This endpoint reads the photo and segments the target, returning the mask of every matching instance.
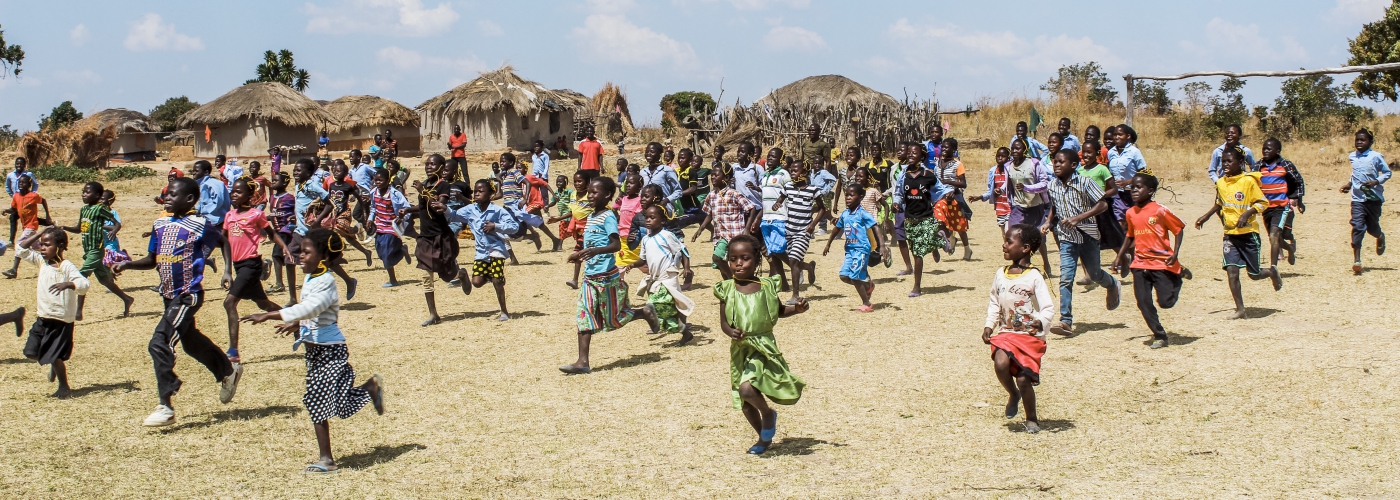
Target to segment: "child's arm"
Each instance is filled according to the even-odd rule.
[[[821,255],[825,256],[828,254],[832,244],[843,231],[834,230],[830,232],[829,237],[823,250]],[[841,219],[837,219],[838,223]],[[836,227],[839,229],[839,226]]]
[[[808,234],[813,234],[817,228],[818,222],[825,219],[827,212],[823,202],[820,197],[814,199],[816,211],[813,218],[805,229]]]
[[[290,255],[290,251],[287,247],[284,241],[280,236],[278,232],[269,225],[263,228],[264,233],[277,247],[281,249],[284,254]]]
[[[1167,258],[1165,262],[1166,266],[1171,266],[1177,263],[1184,236],[1184,230],[1178,230],[1174,235],[1175,242],[1172,255]],[[1130,238],[1128,241],[1132,241]]]
[[[614,233],[609,235],[609,244],[601,247],[586,248],[573,253],[568,259],[568,262],[582,262],[595,256],[602,254],[615,253],[621,249],[619,234]]]
[[[708,227],[712,222],[712,216],[710,213],[706,212],[705,218],[703,219],[701,224],[697,227],[702,228]],[[693,233],[691,241],[696,242],[702,230],[698,229],[695,233]]]
[[[797,298],[797,302],[793,305],[782,305],[780,311],[779,318],[785,318],[790,317],[808,311],[811,306],[806,297]]]
[[[119,274],[123,271],[128,269],[135,270],[147,270],[154,269],[156,264],[155,259],[155,252],[151,252],[143,258],[135,260],[119,262],[115,263],[111,268],[114,274]]]
[[[747,212],[747,220],[751,222],[748,225],[747,231],[751,234],[758,232],[761,221],[762,212],[760,208],[755,207]]]
[[[1044,204],[1047,208],[1044,222],[1038,228],[1042,234],[1050,231],[1052,223],[1055,218],[1055,208],[1053,203]],[[1065,223],[1069,221],[1061,221]]]
[[[49,288],[49,292],[54,295],[58,295],[65,290],[74,290],[79,295],[85,295],[90,287],[90,280],[84,277],[74,265],[69,262],[64,261],[61,265],[65,281],[56,283]]]
[[[1122,265],[1128,265],[1125,261],[1125,256],[1130,254],[1128,252],[1133,250],[1135,242],[1135,238],[1129,236],[1125,238],[1123,243],[1118,250],[1109,269],[1116,273]],[[1177,237],[1178,245],[1178,249],[1179,251],[1180,234],[1179,232]]]
[[[1217,199],[1212,208],[1206,213],[1196,220],[1195,227],[1198,230],[1202,229],[1204,223],[1221,211],[1223,207]]]
[[[720,326],[723,333],[735,340],[741,340],[744,336],[744,332],[732,326],[729,322],[725,313],[726,309],[726,301],[720,299],[720,305],[719,309],[720,315]]]
[[[982,341],[986,344],[990,344],[990,339],[992,336],[994,328],[1000,315],[1000,308],[999,299],[996,290],[995,277],[994,283],[989,292],[989,299],[986,311],[986,319],[982,336]],[[997,277],[1001,273],[997,273]]]
[[[889,245],[882,243],[888,241],[882,224],[876,224],[873,228],[875,229],[877,237],[881,243],[882,242],[880,251],[882,258],[888,258],[890,254]]]
[[[1061,224],[1070,227],[1074,227],[1086,220],[1090,219],[1107,210],[1109,206],[1107,198],[1101,198],[1095,205],[1088,210],[1070,218],[1062,220]]]
[[[45,219],[52,223],[51,215],[49,211],[49,207],[46,199],[41,200],[41,204],[44,210],[45,215]]]

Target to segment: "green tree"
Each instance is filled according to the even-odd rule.
[[[1246,82],[1241,79],[1231,77],[1223,80],[1218,87],[1222,95],[1210,97],[1208,101],[1210,110],[1208,121],[1211,128],[1223,130],[1226,126],[1242,124],[1249,116],[1249,109],[1243,102],[1243,98],[1239,91],[1245,86]]]
[[[22,71],[21,66],[25,53],[19,45],[7,45],[3,37],[4,32],[0,28],[0,78],[4,78],[6,74],[11,74],[18,76]]]
[[[1349,50],[1351,55],[1347,65],[1372,65],[1385,63],[1400,62],[1400,0],[1392,2],[1382,19],[1365,25],[1355,39],[1349,40]],[[1400,97],[1400,69],[1391,71],[1363,73],[1352,81],[1351,87],[1357,95],[1376,101],[1384,99],[1395,101]]]
[[[40,129],[44,131],[54,131],[67,126],[83,118],[83,114],[74,108],[71,101],[64,101],[58,106],[52,109],[50,114],[43,116],[39,122]]]
[[[1281,86],[1281,94],[1276,100],[1272,111],[1275,118],[1270,120],[1270,133],[1285,136],[1296,135],[1304,139],[1317,140],[1343,128],[1348,128],[1364,118],[1368,119],[1374,116],[1374,110],[1347,102],[1356,95],[1345,85],[1333,85],[1334,79],[1327,75],[1312,75],[1287,79]]]
[[[1165,82],[1161,81],[1134,80],[1134,100],[1137,105],[1156,115],[1163,115],[1170,111],[1172,103],[1167,91]]]
[[[1098,102],[1112,104],[1117,98],[1118,92],[1111,87],[1111,81],[1098,63],[1091,62],[1062,66],[1058,71],[1056,77],[1052,78],[1040,87],[1041,90],[1053,93],[1058,99],[1065,100],[1084,99],[1090,102]]]
[[[711,95],[705,92],[687,91],[664,95],[659,105],[665,116],[673,117],[678,120],[682,120],[693,114],[707,115],[713,113],[717,108],[717,104]],[[662,130],[672,131],[677,124],[671,122],[671,118],[663,118]]]
[[[185,96],[167,98],[165,102],[157,106],[150,110],[149,115],[156,122],[160,123],[162,131],[168,132],[172,132],[176,130],[179,119],[186,113],[199,107],[200,104],[192,101]]]
[[[264,55],[264,62],[258,65],[255,70],[256,77],[245,82],[245,84],[259,82],[276,82],[285,84],[300,92],[305,92],[310,82],[310,74],[304,69],[300,69],[295,66],[292,52],[285,48],[276,53],[270,50],[266,51]]]

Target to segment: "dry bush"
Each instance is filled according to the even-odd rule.
[[[105,166],[113,142],[117,136],[116,126],[100,127],[92,122],[80,122],[54,131],[27,132],[20,138],[18,149],[28,160],[31,166],[36,167],[59,164],[87,167]]]

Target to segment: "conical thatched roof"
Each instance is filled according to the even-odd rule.
[[[339,98],[325,105],[325,109],[339,121],[338,125],[331,127],[331,132],[338,132],[364,126],[373,128],[388,126],[419,127],[420,115],[413,110],[394,101],[375,96],[363,95],[352,95]]]
[[[506,106],[512,107],[519,114],[533,114],[542,110],[561,111],[585,105],[577,97],[549,89],[538,83],[524,79],[515,74],[512,67],[507,65],[497,70],[482,74],[477,78],[422,103],[415,108],[418,112],[451,114],[456,113],[468,114],[480,112],[490,112]]]
[[[215,124],[228,123],[247,117],[278,121],[293,127],[322,127],[335,125],[338,120],[314,101],[283,83],[257,82],[243,85],[204,105],[185,114],[178,123],[181,128],[196,124]]]
[[[899,102],[891,96],[876,91],[841,75],[822,75],[804,78],[777,89],[754,103],[762,105],[794,104],[800,106],[812,105],[817,107],[840,108],[851,105],[899,106]]]
[[[101,111],[88,116],[76,123],[80,125],[93,125],[100,130],[109,127],[114,127],[117,134],[129,131],[150,133],[162,130],[159,124],[143,113],[122,108],[114,108]]]

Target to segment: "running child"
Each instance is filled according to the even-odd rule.
[[[360,195],[360,188],[354,180],[348,179],[348,170],[344,162],[337,162],[332,168],[332,181],[326,187],[329,194],[328,200],[332,207],[330,217],[323,221],[323,226],[332,229],[364,254],[367,268],[373,265],[373,253],[359,241],[360,225],[353,217],[352,201],[357,205],[363,204]]]
[[[1281,250],[1287,250],[1288,254],[1287,260],[1290,265],[1294,265],[1296,249],[1292,232],[1292,225],[1295,213],[1306,209],[1302,199],[1305,191],[1304,179],[1292,162],[1281,157],[1281,142],[1275,138],[1269,138],[1264,142],[1261,161],[1256,164],[1261,177],[1261,188],[1270,206],[1263,212],[1263,219],[1268,232],[1271,245],[1271,266],[1276,266],[1280,257]]]
[[[1034,434],[1039,432],[1034,386],[1039,384],[1042,358],[1046,351],[1046,332],[1054,316],[1054,301],[1043,274],[1030,263],[1035,250],[1043,246],[1043,235],[1038,228],[1025,224],[1015,224],[1007,229],[1002,247],[1003,257],[1011,263],[995,272],[990,294],[982,340],[991,346],[991,352],[997,378],[1009,395],[1004,417],[1011,420],[1015,416],[1023,403],[1026,415],[1025,432]]]
[[[871,185],[869,170],[864,167],[858,168],[854,177],[854,184],[862,188],[863,194],[859,202],[860,206],[880,223],[880,213],[889,213],[891,209],[884,196],[876,188]],[[876,248],[883,248],[891,245],[891,241],[895,237],[886,231],[883,238],[875,242]],[[893,251],[883,253],[882,262],[886,268],[891,268]],[[912,267],[908,267],[904,270],[897,272],[896,276],[913,274]]]
[[[731,241],[727,258],[734,277],[714,284],[714,295],[720,302],[720,329],[732,339],[730,351],[731,396],[735,409],[740,409],[758,436],[758,441],[747,450],[749,454],[762,455],[771,445],[776,432],[777,412],[769,406],[768,400],[781,405],[793,405],[799,401],[806,383],[792,373],[775,340],[773,330],[778,320],[805,312],[809,309],[809,301],[800,298],[795,305],[783,305],[779,299],[781,276],[755,277],[761,261],[759,243],[753,236],[739,235]]]
[[[592,181],[599,177],[597,170],[579,169],[573,176],[574,191],[572,197],[568,200],[569,214],[566,222],[575,241],[574,252],[582,251],[584,247],[584,231],[588,218],[593,212],[592,206],[589,202],[587,196],[587,190]],[[574,289],[578,289],[579,278],[582,267],[582,261],[575,262],[571,281],[567,281],[566,285]]]
[[[156,270],[160,279],[160,293],[164,302],[164,312],[154,331],[148,347],[156,373],[159,403],[155,411],[142,422],[147,427],[158,427],[174,424],[176,420],[171,397],[182,387],[182,382],[174,371],[176,360],[175,345],[182,345],[185,353],[203,365],[221,385],[219,400],[226,405],[234,397],[243,368],[240,364],[233,364],[222,350],[198,329],[196,322],[197,313],[204,303],[204,260],[210,251],[224,240],[209,219],[192,211],[200,196],[200,186],[192,179],[178,178],[171,181],[164,209],[173,215],[157,219],[154,223],[147,256],[141,259],[114,263],[113,271],[119,273],[125,270]],[[225,269],[231,269],[230,252],[226,247],[223,252]]]
[[[835,227],[842,230],[832,232],[823,251],[823,256],[828,254],[832,243],[840,234],[844,237],[845,257],[839,274],[843,282],[854,286],[862,302],[861,307],[852,310],[863,313],[873,312],[873,307],[870,300],[875,286],[868,272],[868,264],[878,256],[884,259],[889,259],[889,249],[887,245],[880,245],[878,254],[873,251],[869,231],[874,229],[877,242],[885,241],[883,229],[876,221],[873,215],[861,207],[861,184],[847,184],[845,196],[846,208],[835,220]]]
[[[1179,263],[1179,254],[1183,239],[1184,223],[1171,211],[1152,200],[1159,182],[1149,171],[1142,171],[1134,177],[1131,189],[1135,205],[1126,212],[1127,235],[1112,264],[1111,271],[1118,272],[1120,266],[1128,266],[1130,260],[1136,301],[1145,321],[1153,335],[1152,349],[1165,348],[1169,337],[1160,322],[1157,309],[1152,303],[1155,290],[1157,305],[1166,309],[1172,308],[1178,300],[1183,278],[1191,279],[1191,272]],[[1136,255],[1134,259],[1126,259],[1130,251]]]
[[[766,169],[762,172],[759,184],[762,202],[761,207],[762,211],[760,229],[769,265],[769,275],[782,276],[781,290],[789,291],[789,283],[784,271],[784,264],[787,260],[787,212],[779,201],[787,184],[791,181],[791,177],[784,168],[785,152],[779,148],[771,148],[766,159]]]
[[[15,216],[23,228],[19,240],[15,240],[18,247],[18,241],[24,240],[37,233],[40,223],[38,215],[40,206],[44,211],[44,220],[51,220],[47,200],[31,190],[34,183],[32,178],[22,175],[16,180],[17,190],[13,196],[10,208],[6,209],[3,213],[7,215]],[[16,253],[12,267],[2,274],[7,278],[15,278],[17,274],[17,268],[21,258]],[[66,233],[64,237],[66,251]]]
[[[17,243],[16,257],[39,267],[36,294],[36,320],[32,325],[23,352],[26,358],[38,361],[41,366],[50,365],[49,382],[57,380],[58,388],[50,397],[66,398],[71,395],[66,366],[73,349],[73,328],[78,308],[78,298],[87,293],[90,283],[72,263],[62,257],[68,246],[68,234],[57,228],[50,228],[42,233],[30,232]],[[0,324],[16,322],[16,337],[23,328],[24,308],[0,316]]]
[[[402,241],[399,227],[403,215],[409,207],[406,197],[396,189],[391,186],[390,175],[386,169],[376,168],[373,175],[375,186],[371,193],[371,217],[375,230],[375,248],[390,280],[384,284],[383,288],[396,287],[398,283],[394,267],[406,257],[406,247]]]
[[[98,282],[118,297],[124,304],[123,318],[128,316],[134,299],[123,291],[116,285],[112,271],[103,262],[105,240],[109,231],[114,232],[120,229],[121,223],[115,220],[110,209],[99,202],[105,189],[99,182],[88,182],[80,194],[84,205],[80,210],[79,224],[60,228],[71,233],[81,233],[84,250],[83,263],[79,270],[86,277],[95,275]],[[76,320],[82,321],[85,295],[78,297]],[[113,223],[110,230],[104,230],[104,224],[109,221]]]
[[[788,172],[791,180],[785,184],[781,195],[775,204],[781,204],[785,213],[786,225],[785,229],[787,244],[785,255],[787,259],[788,268],[792,271],[791,292],[787,305],[795,305],[799,299],[803,271],[805,271],[810,283],[815,284],[815,272],[816,262],[805,260],[818,221],[824,219],[827,210],[821,199],[821,186],[813,185],[810,181],[810,174],[805,161],[797,158],[788,164]]]
[[[114,191],[108,189],[103,191],[102,196],[99,201],[104,206],[110,210],[112,215],[111,220],[103,222],[104,236],[103,246],[104,251],[121,252],[122,250],[117,234],[120,228],[121,218],[119,214],[113,207],[116,200],[116,195]]]
[[[723,279],[730,279],[732,275],[728,266],[727,251],[729,241],[742,234],[757,232],[761,214],[760,207],[738,191],[729,186],[729,177],[719,170],[712,170],[710,183],[713,190],[706,200],[703,209],[706,215],[701,227],[713,224],[714,248],[712,255],[712,262],[719,271]],[[692,243],[700,236],[700,230],[692,236]],[[741,144],[740,151],[745,150]]]
[[[241,357],[238,350],[239,340],[239,318],[237,307],[242,300],[251,300],[264,311],[277,311],[282,307],[269,299],[262,285],[262,279],[266,274],[265,263],[259,252],[259,246],[265,237],[286,254],[287,250],[284,242],[267,220],[264,213],[250,204],[255,189],[253,184],[247,176],[234,180],[230,190],[232,209],[226,214],[223,225],[231,254],[235,276],[223,304],[228,316],[229,346],[226,353],[232,363],[241,363]]]
[[[1011,209],[1010,199],[1004,189],[1007,185],[1007,166],[1010,161],[1010,150],[1004,147],[998,149],[995,155],[995,163],[989,170],[987,176],[987,190],[985,194],[971,197],[970,201],[985,201],[993,205],[997,224],[1003,234],[1007,230]]]
[[[294,208],[296,219],[296,227],[289,248],[293,257],[299,255],[299,246],[307,231],[315,227],[330,226],[324,222],[331,220],[333,207],[327,200],[331,194],[315,179],[315,169],[313,161],[304,158],[297,161],[293,171],[295,181]],[[347,283],[347,300],[354,297],[357,287],[357,279],[349,277],[339,262],[331,261],[329,264],[334,272]],[[294,266],[288,266],[288,285],[295,283]],[[294,292],[291,296],[294,303],[298,299]],[[294,261],[287,264],[300,265]]]
[[[693,314],[695,303],[684,294],[685,288],[678,279],[684,276],[687,286],[693,274],[690,265],[690,258],[682,240],[674,233],[664,228],[669,219],[663,206],[653,205],[644,208],[645,234],[640,241],[639,260],[630,267],[641,267],[647,274],[639,286],[638,294],[647,297],[647,304],[653,308],[661,332],[682,334],[676,346],[684,345],[694,339],[687,319]]]
[[[254,191],[249,201],[251,207],[256,208],[260,211],[267,213],[267,205],[271,183],[269,179],[262,174],[260,161],[251,161],[244,175],[246,177],[250,179],[250,187]]]
[[[435,282],[439,277],[445,284],[458,277],[459,269],[456,260],[460,250],[456,235],[451,232],[446,214],[446,204],[450,189],[449,184],[437,175],[446,163],[440,154],[429,155],[425,163],[425,181],[414,181],[413,185],[418,193],[417,206],[410,209],[420,221],[415,252],[418,262],[416,267],[425,271],[422,285],[429,315],[420,325],[424,327],[439,324],[441,319],[437,312],[435,302]]]
[[[899,183],[899,190],[895,194],[895,211],[904,214],[904,229],[913,260],[913,281],[912,288],[907,297],[914,298],[922,295],[921,285],[924,266],[924,256],[933,253],[937,262],[939,247],[948,250],[950,243],[945,239],[943,223],[935,216],[935,204],[951,196],[951,189],[941,184],[937,173],[927,170],[923,161],[917,161],[909,165],[906,173]],[[916,152],[924,155],[924,148],[918,147]],[[943,154],[951,154],[946,145]]]
[[[1011,211],[1008,218],[1008,225],[1025,224],[1035,227],[1041,226],[1045,221],[1048,200],[1045,193],[1051,174],[1047,167],[1034,158],[1027,157],[1028,146],[1025,140],[1013,140],[1010,150],[1011,158],[1006,168],[1007,176],[1006,183],[1000,187],[1011,202]],[[1048,253],[1044,247],[1039,249],[1047,276],[1050,275]],[[1039,240],[1044,244],[1043,237]],[[1018,132],[1022,129],[1018,126]]]
[[[660,331],[655,312],[649,304],[635,310],[629,306],[627,284],[622,280],[614,255],[620,248],[617,214],[608,208],[617,189],[611,178],[600,177],[589,183],[587,195],[593,210],[584,229],[584,249],[574,252],[569,258],[569,262],[584,262],[585,279],[580,288],[577,319],[578,335],[578,359],[572,364],[560,366],[561,371],[568,374],[590,374],[589,351],[592,337],[595,333],[616,330],[637,318],[647,321],[651,332]]]
[[[1375,139],[1370,131],[1364,128],[1357,131],[1355,135],[1355,151],[1349,154],[1352,170],[1349,181],[1340,188],[1340,193],[1351,193],[1351,209],[1352,243],[1354,262],[1352,269],[1357,276],[1362,272],[1361,249],[1365,234],[1369,234],[1376,238],[1376,255],[1383,255],[1386,248],[1386,239],[1380,225],[1380,218],[1384,201],[1384,183],[1392,177],[1392,171],[1380,153],[1370,149]]]
[[[935,203],[934,210],[935,216],[943,225],[948,234],[948,242],[952,242],[951,233],[957,233],[964,249],[962,261],[971,260],[972,254],[967,234],[972,213],[963,193],[967,185],[965,168],[958,157],[958,143],[956,139],[949,138],[944,140],[939,150],[940,157],[935,164],[940,183],[952,191],[949,195]],[[927,154],[924,150],[920,154]]]
[[[286,191],[291,179],[286,171],[280,171],[272,175],[268,208],[265,214],[272,227],[284,243],[291,242],[296,229],[295,196]],[[285,251],[279,246],[274,246],[272,254],[272,267],[277,283],[265,291],[270,292],[280,292],[289,289],[293,301],[296,296],[294,262],[294,257],[290,251]],[[283,283],[283,269],[286,265],[287,283]]]
[[[491,203],[495,188],[489,180],[480,179],[474,185],[472,202],[456,211],[444,211],[448,220],[465,224],[473,234],[475,245],[475,256],[470,275],[466,269],[459,269],[457,277],[464,293],[469,295],[473,288],[483,287],[489,282],[493,285],[498,301],[500,313],[497,321],[506,321],[510,319],[506,303],[504,265],[508,250],[504,236],[515,233],[519,229],[517,220],[502,207]]]
[[[617,212],[618,222],[618,232],[621,239],[617,259],[617,264],[622,267],[629,267],[638,260],[639,247],[629,245],[628,241],[634,220],[642,212],[641,193],[644,183],[639,173],[629,173],[626,178],[623,195],[617,198],[612,207]]]
[[[1050,329],[1058,335],[1073,335],[1073,316],[1072,306],[1075,278],[1078,265],[1082,261],[1090,279],[1106,289],[1106,309],[1111,311],[1118,307],[1121,296],[1121,283],[1100,267],[1100,233],[1096,216],[1110,209],[1109,201],[1116,196],[1116,187],[1104,192],[1098,183],[1078,173],[1079,153],[1070,149],[1062,149],[1053,155],[1054,176],[1048,183],[1047,192],[1051,201],[1045,220],[1039,228],[1042,233],[1054,230],[1059,247],[1061,277],[1059,281],[1060,297],[1060,322]]]
[[[348,419],[369,403],[380,416],[384,410],[383,378],[377,374],[358,387],[353,386],[356,375],[348,360],[349,356],[346,340],[338,324],[340,304],[335,278],[328,272],[327,261],[334,259],[333,255],[343,250],[343,239],[329,229],[319,228],[306,232],[299,248],[299,260],[306,276],[301,303],[280,310],[245,316],[242,321],[255,324],[270,320],[282,320],[276,331],[285,334],[296,332],[297,339],[293,344],[293,350],[305,343],[306,349],[306,391],[303,401],[314,427],[320,458],[303,469],[307,474],[332,474],[339,470],[332,454],[328,421],[333,417]]]
[[[1247,161],[1242,149],[1233,148],[1225,150],[1221,162],[1224,174],[1216,183],[1217,196],[1213,208],[1196,220],[1195,227],[1199,231],[1210,218],[1219,214],[1224,227],[1223,266],[1227,273],[1229,285],[1236,309],[1229,319],[1242,319],[1248,317],[1243,302],[1239,272],[1240,268],[1245,268],[1251,280],[1270,279],[1275,291],[1281,289],[1282,281],[1277,268],[1262,269],[1260,261],[1260,241],[1255,216],[1263,212],[1268,205],[1261,189],[1257,172],[1246,173],[1242,170]]]

